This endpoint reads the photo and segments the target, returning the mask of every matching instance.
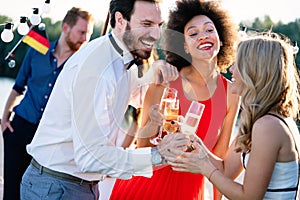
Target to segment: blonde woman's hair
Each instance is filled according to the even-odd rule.
[[[295,63],[292,47],[287,39],[275,33],[267,33],[244,40],[239,45],[236,60],[236,64],[237,70],[240,75],[243,87],[241,96],[242,96],[241,104],[242,108],[240,124],[240,131],[237,142],[238,146],[237,151],[241,151],[246,152],[251,150],[251,135],[253,124],[260,118],[270,111],[274,111],[279,114],[285,117],[293,117],[295,120],[299,115],[299,103],[300,99],[299,92],[299,75]]]

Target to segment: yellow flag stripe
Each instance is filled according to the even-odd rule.
[[[41,53],[45,55],[47,52],[49,48],[43,44],[39,42],[33,38],[32,38],[28,36],[26,36],[23,40],[24,43],[26,43],[33,48]]]

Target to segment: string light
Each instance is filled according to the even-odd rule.
[[[17,29],[18,33],[21,35],[26,35],[29,31],[29,27],[27,23],[27,17],[23,16],[21,16],[20,19],[20,23]]]
[[[51,8],[50,5],[50,0],[46,0],[43,5],[42,11],[44,11],[42,12],[46,14],[50,13]]]
[[[30,16],[30,21],[32,25],[37,25],[41,22],[41,18],[39,14],[39,9],[37,8],[33,8],[33,13],[31,17]]]
[[[9,68],[14,68],[16,64],[15,60],[11,59],[8,63]]]
[[[13,30],[14,23],[10,22],[6,22],[5,24],[0,24],[0,26],[5,26],[4,30],[2,31],[1,36],[2,41],[8,43],[12,41],[14,37],[12,28]],[[20,35],[27,35],[30,29],[27,22],[28,21],[28,17],[24,16],[21,16],[19,22],[21,23],[17,26],[17,30]],[[41,22],[41,17],[39,14],[39,8],[33,8],[33,13],[29,20],[30,20],[31,25],[36,26],[34,25],[39,25]],[[48,13],[50,12],[50,0],[45,0],[43,5],[42,8],[43,13],[47,14]]]
[[[8,43],[12,41],[14,37],[12,30],[14,24],[10,22],[7,22],[5,25],[3,32],[1,34],[1,38],[4,42]]]
[[[245,39],[247,36],[247,32],[246,34],[247,30],[247,27],[243,26],[240,26],[240,31],[239,29],[238,35],[240,39],[241,40]]]
[[[257,34],[261,32],[265,32],[264,31],[255,29],[253,28],[251,28],[244,26],[240,26],[240,29],[238,33],[240,40],[242,40],[248,36],[247,33],[248,29],[249,31],[253,31],[256,35]],[[290,42],[291,47],[294,55],[295,55],[299,52],[299,48],[297,44],[297,41],[291,41],[289,37],[288,39]],[[283,38],[287,38],[287,36],[286,36],[282,34],[281,34]],[[270,33],[272,32],[270,31],[269,31]]]
[[[297,46],[297,41],[293,41],[293,52],[295,56],[298,52],[299,50],[298,44]]]

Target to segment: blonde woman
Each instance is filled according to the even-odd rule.
[[[243,41],[239,44],[236,63],[231,70],[233,73],[233,83],[232,92],[241,95],[242,109],[240,122],[239,133],[224,159],[218,158],[208,151],[203,142],[195,137],[194,147],[197,149],[191,153],[183,152],[177,149],[170,149],[163,153],[169,164],[171,164],[173,170],[183,172],[190,172],[204,175],[229,199],[296,199],[299,180],[299,156],[300,144],[299,131],[294,120],[299,116],[299,76],[296,70],[291,46],[280,38],[278,34],[268,34],[251,38]],[[245,169],[244,179],[242,184],[235,182],[234,179],[240,174],[243,169]],[[171,140],[172,135],[168,135],[161,143],[162,147],[167,140]],[[175,140],[180,140],[178,136]]]

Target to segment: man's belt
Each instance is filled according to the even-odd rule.
[[[45,167],[41,165],[34,159],[31,160],[31,165],[38,170],[41,171],[41,172],[54,177],[57,178],[67,181],[73,182],[81,184],[87,184],[94,185],[98,183],[99,182],[98,180],[94,181],[89,181],[82,179],[79,178],[65,173],[55,171]]]

